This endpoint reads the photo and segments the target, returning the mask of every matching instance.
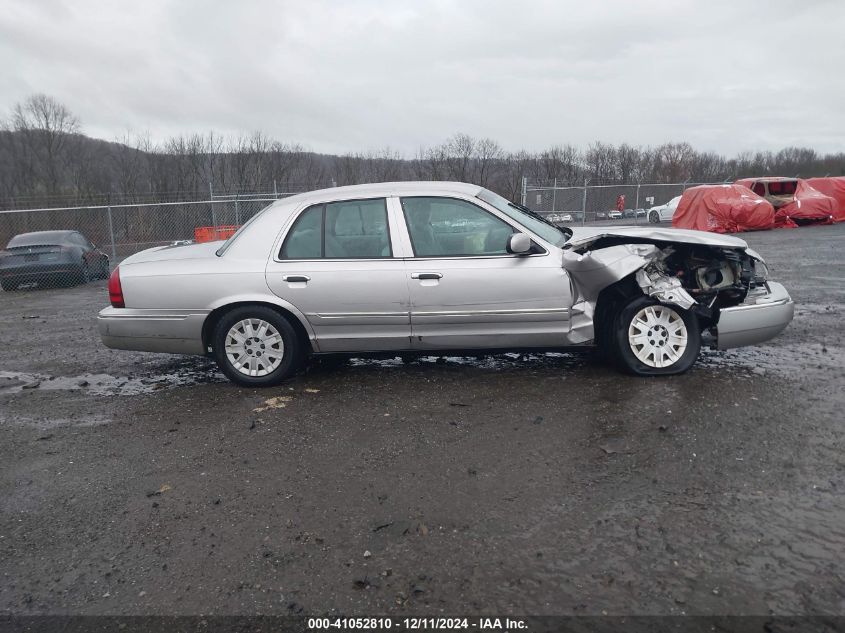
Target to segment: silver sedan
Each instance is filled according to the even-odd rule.
[[[244,386],[270,386],[294,374],[312,354],[418,354],[585,348],[597,347],[604,357],[624,371],[640,375],[678,374],[693,365],[703,344],[722,349],[770,340],[792,320],[794,305],[783,286],[768,280],[764,260],[739,238],[702,232],[641,227],[562,228],[484,188],[464,183],[406,182],[350,186],[306,193],[275,202],[254,217],[226,242],[168,246],[143,251],[123,261],[109,279],[110,306],[99,313],[98,324],[104,344],[117,349],[212,355],[228,378]]]

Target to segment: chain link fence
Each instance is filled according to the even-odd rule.
[[[0,280],[5,291],[31,285],[65,285],[108,276],[110,270],[125,258],[144,249],[186,241],[210,241],[227,238],[241,225],[273,201],[294,193],[267,193],[212,195],[211,199],[196,201],[108,204],[86,206],[4,210],[0,211],[0,249]],[[648,210],[681,195],[686,188],[699,183],[559,186],[555,183],[530,183],[523,178],[522,204],[554,221],[568,224],[621,221],[644,224],[654,219]]]
[[[226,238],[259,211],[278,198],[261,194],[242,196],[226,196],[204,201],[172,202],[15,210],[0,211],[0,277],[3,289],[9,291],[32,285],[45,286],[69,285],[106,277],[121,260],[144,249],[186,241],[209,241]]]
[[[553,221],[564,223],[590,223],[624,219],[628,223],[644,223],[659,221],[657,215],[648,212],[654,207],[666,204],[692,186],[714,183],[630,184],[587,184],[583,186],[559,186],[555,183],[532,183],[524,178],[522,192],[522,204],[533,211],[543,214]]]

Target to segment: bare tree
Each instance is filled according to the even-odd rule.
[[[52,194],[59,191],[61,168],[64,162],[64,155],[71,137],[80,131],[79,119],[63,105],[53,98],[43,94],[36,94],[15,105],[12,112],[12,126],[23,141],[26,150],[38,163],[48,192]]]

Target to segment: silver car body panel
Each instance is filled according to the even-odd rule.
[[[768,292],[764,292],[748,297],[744,303],[738,306],[722,309],[716,331],[717,349],[726,349],[760,343],[777,336],[792,320],[794,313],[794,303],[785,288],[779,283],[767,282]]]
[[[647,226],[622,226],[613,228],[599,227],[576,227],[572,229],[574,235],[567,243],[566,248],[578,251],[583,250],[598,239],[609,237],[617,237],[633,239],[650,240],[671,243],[678,243],[709,246],[720,248],[747,249],[747,243],[742,239],[728,235],[685,229],[661,228],[651,228]]]
[[[275,202],[247,223],[224,247],[224,242],[158,247],[134,255],[120,263],[120,277],[127,308],[105,308],[98,318],[103,343],[118,349],[199,354],[208,352],[203,325],[215,311],[238,303],[265,303],[289,312],[306,331],[314,352],[560,347],[588,344],[594,339],[592,320],[599,292],[609,285],[645,267],[657,255],[658,247],[649,243],[625,244],[590,250],[592,243],[603,237],[745,249],[745,241],[733,237],[693,231],[640,227],[576,228],[564,248],[548,242],[505,213],[476,197],[482,188],[462,183],[427,182],[419,183],[385,183],[334,188],[297,195]],[[537,247],[532,255],[415,258],[400,202],[401,196],[444,196],[469,201],[530,237]],[[284,239],[298,215],[312,205],[335,200],[386,198],[392,257],[373,259],[280,260],[278,256]],[[758,338],[787,324],[792,313],[780,308],[771,314],[774,323],[761,329],[744,316],[747,305],[721,311],[729,316],[719,323],[719,348]],[[420,273],[438,273],[439,278],[420,278]],[[743,325],[755,332],[743,339]],[[758,311],[769,305],[760,297]]]

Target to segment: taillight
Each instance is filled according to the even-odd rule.
[[[125,304],[120,280],[119,267],[116,267],[109,277],[108,286],[109,297],[112,306],[116,308],[124,308]]]

